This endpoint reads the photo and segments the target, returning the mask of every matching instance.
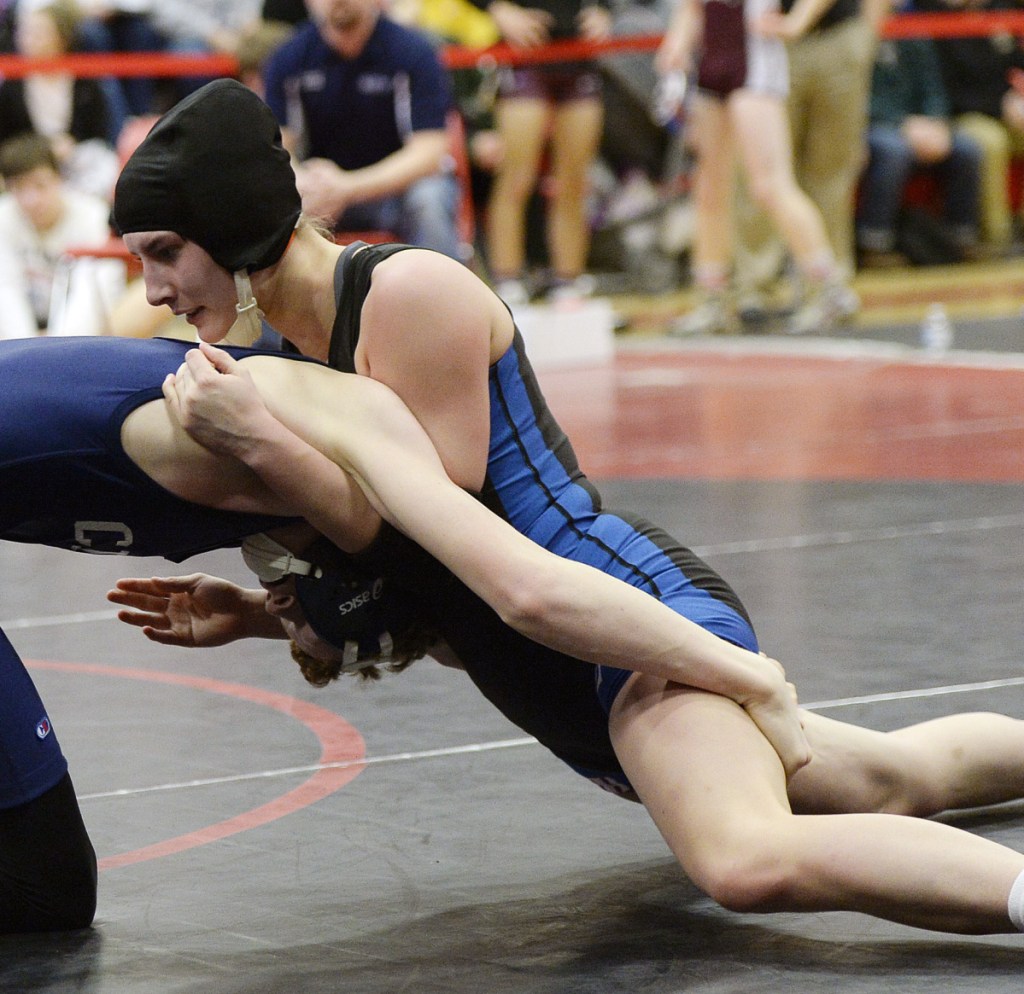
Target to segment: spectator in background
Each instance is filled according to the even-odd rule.
[[[907,260],[897,252],[897,226],[907,183],[914,170],[921,167],[934,170],[943,190],[942,221],[951,244],[966,255],[975,250],[978,240],[979,192],[981,149],[968,135],[951,125],[948,101],[932,39],[922,38],[881,42],[873,74],[868,135],[869,160],[863,177],[857,224],[857,239],[862,265],[906,264]]]
[[[101,83],[95,79],[73,77],[65,72],[30,73],[22,79],[6,79],[0,83],[0,141],[32,131],[49,139],[63,176],[70,186],[96,196],[110,197],[118,169],[117,158],[109,139],[111,131],[111,109]],[[72,0],[52,0],[41,5],[31,3],[18,6],[15,39],[17,53],[27,58],[58,58],[73,51],[79,20],[78,12]]]
[[[1013,213],[1010,201],[1008,178],[1011,158],[1024,155],[1024,96],[1012,83],[1013,73],[1024,70],[1024,52],[1019,41],[1006,32],[1001,31],[980,37],[954,37],[938,39],[935,43],[955,123],[982,148],[981,201],[981,231],[983,243],[993,254],[1007,251],[1013,236]],[[915,9],[927,11],[973,10],[1018,10],[1016,0],[916,0]]]
[[[108,201],[71,188],[62,180],[56,157],[48,140],[40,134],[26,133],[0,144],[0,172],[7,191],[0,196],[0,338],[23,338],[46,332],[48,327],[55,272],[62,255],[70,246],[101,245],[110,237]]]
[[[264,75],[267,101],[281,125],[285,145],[297,160],[296,171],[304,211],[327,218],[337,230],[387,230],[406,242],[460,257],[456,220],[457,184],[452,169],[445,118],[453,107],[450,81],[431,43],[418,31],[397,24],[382,13],[380,0],[306,0],[311,20],[268,60]]]
[[[79,33],[82,50],[96,52],[121,52],[142,53],[162,51],[166,46],[166,39],[154,26],[152,20],[153,0],[77,0],[82,17]],[[113,80],[121,102],[123,116],[146,116],[156,110],[156,93],[154,80],[149,77],[125,76]]]
[[[220,54],[235,56],[242,37],[257,27],[261,19],[262,0],[155,0],[152,9],[152,24],[166,40],[167,51],[180,55]],[[181,77],[176,81],[172,103],[197,89],[209,81],[209,77]]]
[[[879,30],[892,5],[889,0],[782,0],[781,11],[790,16],[781,21],[790,66],[790,90],[787,102],[796,180],[820,212],[833,251],[840,267],[843,291],[838,300],[841,320],[849,319],[859,310],[860,302],[850,284],[855,269],[854,236],[856,186],[864,164],[864,137],[867,125],[868,96]],[[755,327],[769,318],[767,301],[776,295],[778,278],[786,267],[786,250],[765,214],[752,201],[741,182],[737,211],[738,229],[736,261],[737,309],[742,321]],[[803,292],[799,284],[792,288],[798,302]]]
[[[494,116],[500,147],[486,218],[486,253],[496,291],[509,304],[524,303],[531,295],[525,281],[527,205],[538,184],[544,152],[550,150],[550,187],[546,191],[546,240],[551,273],[546,290],[555,297],[587,296],[592,290],[592,281],[585,273],[590,244],[587,198],[590,167],[597,156],[604,127],[601,78],[593,61],[506,67],[499,72],[499,84]],[[605,40],[611,33],[611,16],[606,7],[590,0],[536,0],[526,7],[507,0],[473,0],[490,14],[504,39],[515,47],[534,48],[554,40],[575,37],[591,41]]]
[[[842,286],[839,269],[818,210],[795,181],[786,106],[788,75],[786,51],[779,37],[798,28],[796,11],[780,16],[768,0],[748,0],[740,5],[726,0],[681,0],[656,57],[659,72],[689,71],[694,64],[699,91],[693,105],[692,127],[697,156],[695,187],[696,225],[693,259],[694,280],[701,298],[697,307],[674,324],[671,333],[684,335],[732,332],[734,324],[729,295],[730,269],[733,262],[733,202],[739,163],[757,201],[766,210],[792,254],[809,294],[791,319],[787,331],[796,334],[828,332],[840,317]]]
[[[238,78],[242,83],[262,97],[265,96],[264,74],[268,60],[294,33],[294,26],[286,22],[266,20],[262,20],[240,39],[235,53],[238,63]]]

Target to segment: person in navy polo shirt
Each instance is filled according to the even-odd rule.
[[[400,240],[459,258],[456,222],[457,187],[450,160],[445,118],[453,106],[451,83],[427,37],[382,15],[380,0],[307,0],[311,20],[271,57],[265,72],[266,99],[282,127],[285,144],[298,161],[296,169],[305,212],[329,218],[336,230],[384,229],[393,232]]]

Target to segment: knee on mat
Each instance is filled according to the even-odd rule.
[[[61,898],[51,910],[50,918],[52,930],[73,930],[88,928],[94,920],[97,906],[97,866],[95,853],[90,843],[72,854],[67,854],[59,870],[61,885]]]
[[[31,880],[23,880],[16,894],[9,903],[19,909],[10,925],[10,930],[20,932],[48,932],[80,930],[89,927],[94,920],[97,904],[97,866],[95,853],[87,838],[62,851],[49,853],[51,858],[37,868]]]
[[[0,932],[64,931],[89,927],[95,915],[97,898],[97,864],[95,852],[81,817],[70,778],[66,775],[59,783],[38,798],[17,807],[0,811]]]

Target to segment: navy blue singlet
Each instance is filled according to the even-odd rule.
[[[217,511],[180,500],[145,476],[125,455],[119,437],[124,418],[139,406],[160,397],[162,379],[181,364],[190,343],[162,339],[144,340],[110,338],[44,338],[0,341],[0,538],[90,553],[159,556],[178,561],[205,550],[238,545],[245,536],[284,523],[282,518]],[[38,693],[10,641],[0,631],[0,809],[26,803],[57,784],[68,766]]]

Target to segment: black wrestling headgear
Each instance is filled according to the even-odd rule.
[[[415,613],[406,599],[381,576],[358,565],[351,557],[335,554],[330,557],[331,565],[322,567],[313,562],[299,559],[265,533],[248,537],[242,544],[242,555],[247,565],[265,583],[275,583],[288,576],[293,576],[296,598],[309,625],[320,638],[345,652],[344,672],[359,669],[359,661],[369,659],[373,662],[388,661],[393,643],[392,633],[402,633],[413,621]]]
[[[271,111],[257,95],[235,80],[223,79],[211,82],[176,105],[159,120],[127,162],[116,184],[113,217],[121,234],[143,231],[169,230],[199,245],[220,265],[232,272],[261,270],[280,260],[300,215],[301,203],[288,153],[282,146],[280,129]]]

